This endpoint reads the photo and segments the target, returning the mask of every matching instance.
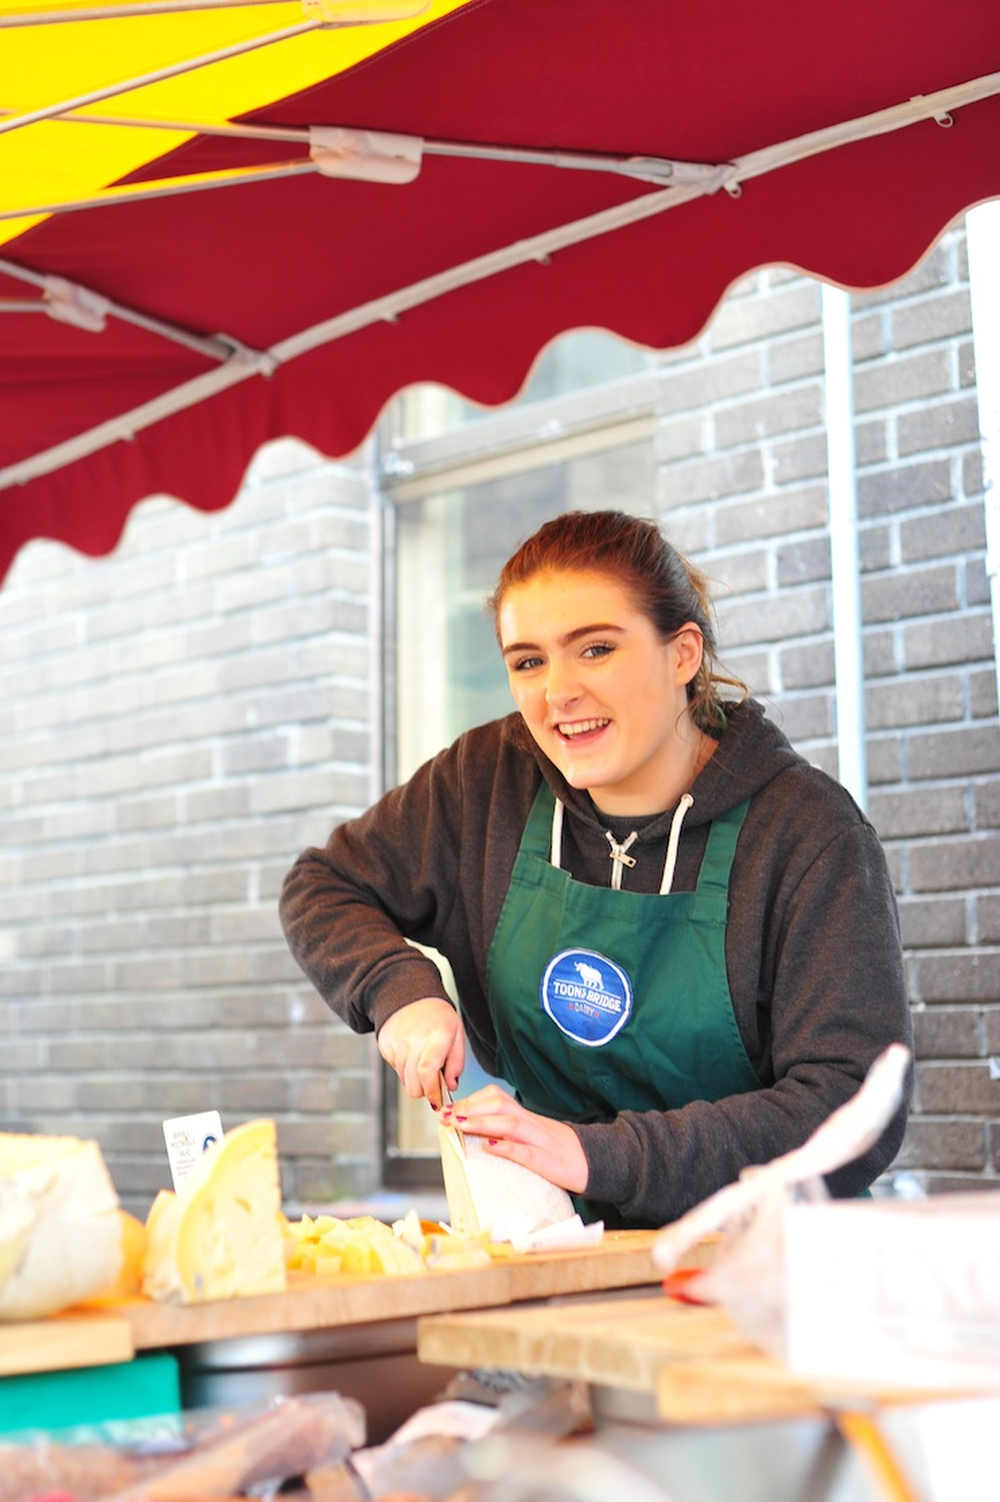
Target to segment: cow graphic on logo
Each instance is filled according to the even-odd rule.
[[[560,1031],[575,1042],[590,1047],[601,1047],[610,1042],[627,1023],[633,1009],[633,992],[629,977],[619,965],[602,954],[585,949],[569,949],[558,953],[546,966],[540,985],[540,1002],[543,1010]]]

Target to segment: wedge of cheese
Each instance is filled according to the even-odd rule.
[[[284,1232],[275,1125],[271,1120],[254,1120],[234,1129],[203,1153],[178,1193],[160,1191],[146,1221],[147,1238],[142,1291],[157,1300],[188,1303],[281,1291],[286,1287]]]
[[[100,1293],[117,1279],[122,1264],[123,1250],[117,1195],[97,1142],[75,1138],[0,1134],[0,1319],[34,1318],[52,1313]]]
[[[439,1137],[444,1183],[452,1230],[463,1236],[486,1235],[494,1241],[501,1241],[561,1222],[573,1216],[574,1206],[568,1194],[533,1171],[511,1161],[487,1154],[474,1137],[461,1138],[454,1129],[440,1126]]]

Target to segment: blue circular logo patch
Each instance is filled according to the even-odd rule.
[[[540,999],[543,1010],[564,1034],[582,1044],[599,1048],[611,1041],[624,1026],[632,1012],[633,996],[630,980],[624,970],[601,954],[585,949],[568,949],[555,956],[546,967],[540,986]]]

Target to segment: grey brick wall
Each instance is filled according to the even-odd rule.
[[[1000,1131],[1000,815],[1000,761],[992,623],[985,577],[983,499],[964,236],[950,231],[909,276],[889,289],[852,297],[852,314],[870,814],[885,843],[897,887],[916,1031],[917,1088],[910,1130],[890,1181],[906,1177],[926,1190],[997,1186]],[[663,359],[660,409],[669,424],[679,410],[699,412],[699,445],[682,455],[660,451],[658,503],[665,529],[717,581],[722,655],[765,701],[801,750],[836,776],[837,771],[819,289],[774,268],[745,280],[698,344]]]
[[[277,1118],[286,1198],[306,1201],[372,1190],[379,1180],[375,1049],[333,1020],[289,960],[276,918],[276,893],[292,857],[379,790],[378,605],[372,594],[376,529],[369,455],[332,465],[290,442],[259,455],[236,502],[212,517],[161,498],[138,507],[114,556],[92,561],[45,542],[26,548],[0,593],[0,1051],[0,1121],[32,1129],[92,1134],[101,1141],[124,1203],[142,1212],[167,1177],[159,1124],[167,1117],[218,1105],[228,1126],[259,1113]],[[953,229],[902,284],[853,299],[870,803],[898,887],[918,1050],[916,1111],[895,1172],[932,1189],[997,1184],[1000,1165],[1000,967],[1000,755],[963,234]],[[656,418],[657,503],[667,532],[717,580],[723,653],[812,760],[837,773],[819,288],[788,270],[769,269],[736,286],[700,341],[659,361]]]
[[[218,1106],[228,1127],[258,1114],[276,1117],[285,1196],[302,1200],[369,1189],[379,1175],[372,1048],[333,1019],[289,958],[276,914],[277,888],[294,855],[333,823],[365,807],[376,790],[371,484],[367,458],[334,466],[292,442],[261,453],[233,507],[209,517],[162,498],[141,504],[111,558],[86,560],[57,545],[36,542],[22,552],[0,595],[0,817],[1,821],[0,1118],[8,1127],[96,1136],[124,1203],[144,1213],[155,1190],[169,1182],[160,1124],[167,1117]]]

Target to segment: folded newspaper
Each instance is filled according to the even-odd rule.
[[[653,1246],[654,1263],[666,1274],[677,1267],[685,1253],[709,1234],[722,1233],[713,1265],[685,1284],[690,1296],[725,1307],[747,1336],[796,1372],[816,1380],[875,1388],[1000,1388],[1000,1192],[942,1194],[929,1199],[831,1200],[822,1178],[874,1145],[902,1102],[910,1055],[903,1045],[892,1045],[874,1062],[860,1090],[825,1121],[801,1147],[766,1164],[752,1167],[659,1234]]]

